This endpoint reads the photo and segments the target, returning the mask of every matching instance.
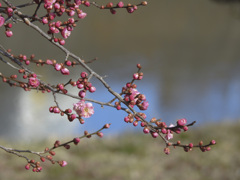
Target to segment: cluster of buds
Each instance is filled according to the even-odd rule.
[[[41,22],[44,24],[48,24],[49,30],[48,29],[48,34],[50,34],[54,37],[54,41],[59,43],[60,45],[64,45],[65,43],[65,39],[67,39],[70,35],[76,25],[77,20],[74,19],[75,13],[79,19],[84,19],[87,15],[87,13],[83,12],[80,8],[81,5],[85,5],[83,6],[88,7],[90,6],[90,2],[88,1],[74,0],[74,2],[67,1],[61,0],[45,0],[44,3],[44,7],[47,11],[47,13],[43,18],[42,16]],[[61,17],[64,13],[65,14],[69,17],[68,20],[64,21],[55,21],[53,20],[57,17]],[[64,39],[61,38],[56,38],[55,35],[60,33],[61,34]]]
[[[21,54],[17,56],[16,56],[12,54],[12,58],[13,57],[17,59],[22,63],[24,62],[26,65],[30,65],[32,63],[36,64],[38,66],[49,65],[53,66],[56,71],[60,71],[63,75],[69,75],[70,73],[69,69],[65,66],[74,66],[78,64],[74,61],[72,62],[68,60],[65,61],[65,63],[57,63],[57,61],[53,59],[54,60],[46,59],[45,61],[41,59],[35,59],[35,55],[33,54],[29,57],[28,57],[25,55]],[[8,52],[10,53],[11,51],[9,48]]]
[[[102,129],[107,129],[109,128],[111,124],[105,124],[102,128],[96,131],[97,132],[89,133],[88,131],[84,131],[84,135],[80,137],[76,137],[71,140],[67,142],[62,143],[58,140],[56,140],[51,148],[46,147],[43,152],[33,152],[31,153],[36,154],[40,157],[40,161],[36,161],[33,159],[27,161],[29,162],[25,165],[25,169],[28,170],[32,167],[32,171],[35,172],[41,172],[42,170],[41,162],[49,161],[53,164],[58,164],[62,167],[64,167],[68,164],[67,161],[63,160],[59,161],[54,160],[54,156],[56,155],[56,152],[52,150],[54,150],[60,147],[63,147],[68,150],[71,146],[70,145],[72,142],[74,145],[78,145],[80,142],[82,138],[90,138],[94,135],[96,135],[101,138],[103,137]],[[27,151],[30,152],[32,151]]]
[[[46,0],[42,1],[38,0],[33,0],[39,5],[36,10],[34,15],[28,17],[32,22],[39,21],[43,24],[48,24],[48,34],[52,35],[53,40],[61,45],[65,45],[65,40],[70,36],[72,31],[77,25],[78,20],[75,20],[74,17],[76,15],[78,19],[84,19],[87,15],[87,13],[82,11],[81,6],[88,7],[92,4],[101,9],[110,9],[111,14],[116,14],[116,8],[126,8],[127,12],[132,13],[138,9],[138,6],[146,6],[148,1],[144,1],[138,4],[134,5],[129,3],[125,5],[122,1],[118,2],[115,6],[111,1],[105,5],[98,6],[95,2],[90,3],[88,0],[75,0],[72,2],[68,0]],[[13,34],[11,30],[12,24],[10,23],[5,23],[5,18],[0,13],[0,27],[4,25],[6,30],[5,33],[7,37],[11,37]],[[4,12],[8,17],[12,17],[14,14],[13,12],[18,8],[11,6],[6,6]],[[36,14],[39,7],[42,2],[44,8],[48,12],[40,18]],[[61,20],[54,21],[56,17],[60,17],[64,15],[64,14],[70,17],[66,20],[59,21]],[[56,37],[54,36],[60,33],[62,37]],[[0,2],[0,7],[2,6]]]
[[[25,70],[23,69],[19,69],[18,71],[20,74],[23,73],[22,77],[23,79],[27,79],[29,81],[25,82],[23,81],[18,79],[18,76],[15,74],[13,74],[9,77],[5,76],[2,74],[0,74],[0,77],[2,77],[2,81],[9,84],[10,86],[19,87],[25,90],[26,91],[30,91],[32,89],[36,89],[42,91],[44,93],[45,91],[50,92],[50,90],[45,87],[41,84],[40,80],[38,79],[36,74],[33,74],[25,73]]]
[[[126,86],[123,87],[122,90],[121,94],[124,95],[124,101],[131,107],[137,106],[140,110],[147,110],[147,109],[149,105],[148,101],[146,101],[146,97],[145,95],[140,93],[136,88],[137,88],[137,85],[135,84],[134,83],[135,80],[141,80],[143,77],[143,73],[139,71],[141,70],[141,64],[137,64],[138,72],[133,74],[133,80],[130,82],[126,83]],[[117,109],[119,109],[121,107],[119,102],[118,101],[116,105]]]
[[[91,117],[94,113],[94,108],[92,104],[93,103],[86,103],[84,99],[83,99],[86,95],[86,94],[88,90],[91,94],[92,93],[96,91],[96,89],[88,80],[88,75],[85,71],[80,74],[80,78],[75,82],[70,80],[67,84],[72,84],[70,85],[75,86],[80,90],[78,94],[78,95],[81,99],[80,101],[74,104],[73,105],[73,110],[77,113],[75,114],[71,112],[73,111],[69,108],[64,111],[65,110],[61,110],[58,106],[51,106],[48,110],[52,113],[60,114],[63,116],[65,113],[67,116],[69,121],[71,122],[75,119],[78,118],[81,124],[84,124],[85,120],[81,118],[87,118]],[[65,88],[66,85],[65,85],[61,83],[57,85],[57,89],[65,94],[68,92]]]
[[[96,87],[92,86],[92,82],[91,84],[88,80],[88,74],[86,72],[82,72],[80,76],[82,76],[76,81],[76,85],[78,89],[80,89],[79,93],[78,94],[80,98],[84,98],[86,96],[86,92],[89,91],[90,93],[94,93],[96,91]]]
[[[99,6],[100,9],[110,9],[110,11],[112,14],[116,14],[117,11],[115,10],[118,8],[124,8],[126,9],[128,13],[132,13],[138,9],[138,6],[145,6],[147,5],[147,1],[144,1],[139,4],[135,5],[133,5],[129,3],[125,5],[121,0],[120,2],[119,2],[116,4],[115,5],[111,2],[107,3],[104,7],[104,5]]]
[[[5,34],[7,37],[11,37],[13,34],[14,33],[10,30],[12,27],[12,23],[5,23],[5,19],[0,13],[0,27],[4,25],[5,29]],[[11,17],[13,14],[14,8],[10,7],[5,7],[5,9],[4,13],[9,17]],[[1,9],[2,5],[0,2],[0,7]]]
[[[25,165],[25,169],[28,170],[32,167],[32,171],[35,172],[41,172],[42,170],[41,162],[45,162],[46,160],[50,161],[53,164],[57,163],[58,164],[62,167],[66,166],[67,164],[67,162],[63,160],[61,161],[55,161],[52,157],[56,155],[55,151],[52,150],[53,148],[50,150],[49,148],[45,148],[44,152],[40,153],[38,153],[39,155],[40,157],[40,161],[36,161],[33,159],[29,160],[27,164]],[[40,155],[41,154],[47,154],[48,152],[48,155]]]

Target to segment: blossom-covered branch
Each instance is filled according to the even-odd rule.
[[[37,59],[33,54],[29,56],[23,54],[15,55],[12,50],[7,50],[2,46],[0,46],[0,62],[6,63],[12,69],[17,72],[10,75],[6,75],[0,72],[0,76],[3,82],[15,87],[19,87],[27,91],[35,90],[43,92],[51,92],[55,104],[49,107],[49,112],[67,117],[67,120],[71,122],[78,119],[81,124],[84,124],[84,119],[89,118],[95,113],[93,103],[111,107],[117,110],[125,111],[127,114],[124,119],[124,122],[137,126],[141,126],[144,134],[149,134],[154,138],[160,137],[165,143],[164,152],[169,155],[170,151],[169,146],[181,147],[187,152],[196,147],[200,148],[204,152],[210,150],[210,146],[217,143],[213,140],[209,143],[205,144],[201,141],[197,144],[190,143],[186,145],[179,141],[175,142],[170,141],[175,134],[179,134],[187,131],[195,122],[190,123],[184,118],[177,120],[176,125],[172,124],[167,126],[165,122],[154,117],[147,117],[144,112],[149,108],[149,103],[146,96],[137,89],[137,82],[143,79],[142,65],[137,64],[137,69],[132,75],[129,81],[122,85],[118,92],[114,91],[105,79],[88,66],[88,63],[93,63],[95,59],[88,61],[83,60],[77,55],[73,53],[68,49],[64,47],[66,40],[72,33],[78,22],[86,17],[87,13],[82,10],[82,7],[88,7],[92,5],[100,9],[109,9],[112,14],[116,14],[116,9],[126,9],[130,14],[137,10],[139,6],[147,6],[146,0],[135,5],[129,4],[126,5],[121,1],[115,5],[110,2],[105,5],[99,5],[95,2],[76,0],[36,0],[23,4],[13,5],[9,0],[4,0],[4,5],[0,3],[0,27],[5,27],[5,35],[9,37],[13,36],[12,27],[12,22],[18,22],[26,25],[38,33],[41,37],[46,39],[48,43],[53,45],[60,49],[65,55],[63,62],[55,59]],[[5,151],[26,159],[28,163],[25,168],[28,169],[32,166],[34,171],[41,171],[40,163],[29,159],[20,153],[30,153],[40,156],[41,162],[47,159],[53,163],[57,162],[51,158],[56,153],[52,150],[63,146],[68,149],[71,143],[78,144],[81,138],[90,137],[96,134],[102,138],[102,130],[109,127],[109,123],[99,130],[91,134],[85,131],[84,136],[76,138],[70,141],[63,143],[56,141],[52,148],[48,148],[43,152],[36,152],[28,150],[20,150],[8,148],[0,146]],[[55,84],[41,80],[41,75],[37,75],[32,69],[31,64],[37,65],[40,68],[48,66],[52,67],[52,70],[57,72],[64,76],[70,76],[71,68],[76,68],[80,66],[84,69],[78,77],[72,77],[66,82]],[[97,92],[97,88],[92,83],[92,77],[101,82],[102,84],[113,97],[104,103],[96,99],[90,99],[86,98],[87,93],[93,93]],[[72,107],[62,107],[63,105],[58,102],[58,95],[78,99],[78,103],[72,103]],[[21,9],[30,6],[35,7],[32,15],[24,14]],[[44,31],[36,22],[40,23],[48,26],[48,30]],[[67,165],[66,161],[56,161],[62,166]],[[39,8],[45,9],[45,14],[39,14]],[[78,93],[71,93],[69,87],[76,89]],[[51,153],[47,156],[42,154]],[[68,16],[67,20],[63,15]],[[59,17],[57,21],[55,17]]]

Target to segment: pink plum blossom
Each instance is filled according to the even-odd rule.
[[[66,39],[70,36],[71,32],[72,31],[67,31],[69,30],[65,27],[62,31],[61,33],[64,39],[65,38]]]
[[[40,84],[39,80],[36,78],[32,77],[30,78],[29,79],[29,84],[30,86],[35,88],[39,86]]]
[[[173,138],[173,135],[170,130],[168,130],[166,136],[164,137],[168,140],[169,140]]]
[[[86,118],[88,118],[94,114],[94,108],[92,104],[93,103],[85,103],[85,100],[80,100],[79,102],[73,105],[74,106],[73,109],[79,116]]]

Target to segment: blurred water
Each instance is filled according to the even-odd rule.
[[[118,93],[125,83],[129,81],[136,69],[135,65],[140,62],[143,67],[144,79],[138,83],[138,90],[146,95],[150,103],[150,107],[147,113],[148,118],[155,117],[162,118],[169,123],[184,117],[192,121],[196,120],[201,123],[211,121],[234,120],[240,118],[240,84],[239,80],[240,56],[240,21],[232,10],[232,6],[222,6],[207,0],[187,0],[181,1],[175,0],[169,1],[159,0],[157,1],[150,1],[148,7],[141,7],[134,14],[128,14],[124,10],[118,11],[116,15],[112,15],[107,11],[99,11],[94,8],[84,10],[88,12],[87,18],[79,22],[68,41],[66,45],[69,49],[86,60],[99,57],[97,61],[90,65],[95,71],[102,75],[107,75],[107,81]],[[133,130],[132,126],[123,122],[124,113],[106,108],[102,109],[96,105],[96,113],[92,119],[87,119],[85,127],[76,122],[70,123],[56,115],[48,114],[48,107],[54,104],[50,95],[37,97],[33,93],[29,95],[21,90],[17,89],[10,89],[4,84],[0,83],[1,93],[1,117],[0,135],[6,137],[32,137],[44,134],[65,134],[77,133],[80,128],[95,130],[105,123],[112,122],[112,127],[109,132],[120,132],[124,129]],[[30,29],[23,26],[18,30],[16,24],[13,28],[14,35],[10,40],[1,36],[1,43],[7,48],[11,47],[14,53],[24,53],[28,54],[35,53],[37,58],[45,59],[50,57],[60,61],[64,59],[64,54],[54,47],[44,44],[48,43]],[[55,77],[50,68],[46,70],[37,70],[46,81],[53,81]],[[97,85],[96,97],[102,101],[112,97],[106,95],[100,85]],[[63,101],[64,106],[71,106],[76,100],[59,97]],[[9,70],[1,62],[1,72],[10,74]],[[78,69],[71,73],[76,78],[82,69]],[[33,42],[31,37],[37,38]],[[51,74],[50,79],[46,74]],[[59,77],[55,81],[60,82]]]

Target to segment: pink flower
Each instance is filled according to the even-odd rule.
[[[39,80],[37,78],[31,77],[30,79],[29,77],[29,82],[28,82],[30,86],[35,88],[39,86],[40,84]]]
[[[127,100],[134,100],[136,103],[137,99],[135,97],[139,94],[141,94],[137,91],[138,90],[134,88],[130,88],[130,95],[128,94],[125,95],[124,99]]]
[[[87,16],[87,13],[83,12],[82,12],[78,14],[78,18],[83,19]]]
[[[5,21],[4,16],[3,18],[0,14],[0,28],[4,23]]]
[[[168,140],[169,140],[173,138],[173,135],[169,129],[167,132],[167,135],[164,137]]]
[[[62,30],[62,32],[61,33],[63,37],[64,39],[65,37],[65,39],[69,37],[71,33],[71,31],[68,31],[66,27]]]
[[[93,103],[85,103],[85,100],[80,100],[78,103],[74,104],[73,110],[76,111],[77,114],[82,117],[87,118],[88,118],[94,114],[94,108],[92,104]]]
[[[171,129],[170,131],[168,128],[167,133],[165,137],[168,141],[169,140],[173,138],[173,133],[172,135]],[[171,123],[169,127],[174,127],[173,123],[172,125]]]

